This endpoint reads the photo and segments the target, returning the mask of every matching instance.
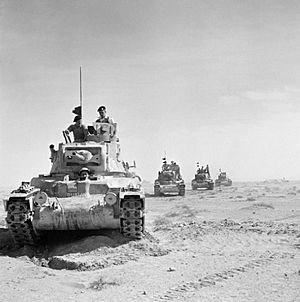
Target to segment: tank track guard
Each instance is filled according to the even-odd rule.
[[[33,209],[33,198],[40,190],[30,186],[27,184],[22,183],[21,187],[16,190],[12,192],[11,196],[8,201],[6,207],[7,215],[6,220],[8,228],[17,246],[31,245],[35,245],[38,241],[39,238],[33,227],[32,222],[34,213],[32,209]]]

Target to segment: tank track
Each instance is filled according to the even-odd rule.
[[[180,185],[179,188],[179,196],[185,196],[185,185]]]
[[[159,185],[155,185],[154,188],[154,196],[160,196],[160,186]]]
[[[120,230],[123,235],[127,237],[138,239],[142,238],[145,227],[144,223],[145,221],[144,214],[144,210],[145,200],[138,195],[127,195],[121,200],[120,209],[121,207],[120,226]]]
[[[32,223],[32,219],[33,213],[30,211],[28,201],[25,197],[20,197],[16,199],[12,197],[8,202],[7,215],[6,220],[8,228],[17,246],[31,245],[35,245],[38,240],[38,237],[33,228]]]
[[[214,184],[215,183],[211,182],[209,183],[208,184],[208,190],[213,190],[214,188]]]

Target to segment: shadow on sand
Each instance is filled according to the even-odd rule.
[[[130,261],[136,261],[142,256],[165,256],[169,251],[161,248],[156,239],[150,233],[146,232],[141,240],[135,240],[124,237],[118,230],[84,231],[49,231],[44,233],[41,240],[38,245],[32,246],[16,247],[8,230],[2,228],[0,231],[0,255],[16,258],[28,260],[36,265],[47,267],[54,269],[83,270],[90,270],[99,269],[114,265],[120,265]]]
[[[79,253],[84,254],[103,247],[111,248],[115,248],[121,245],[128,244],[131,240],[121,235],[117,230],[85,231],[50,231],[42,233],[40,242],[34,246],[28,246],[20,247],[16,246],[8,229],[4,228],[0,228],[0,255],[12,257],[19,257],[24,256],[42,258],[47,258],[57,256],[63,256],[72,253]]]

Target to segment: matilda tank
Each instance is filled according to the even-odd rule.
[[[173,162],[172,161],[170,165],[165,161],[164,160],[161,171],[158,172],[158,178],[155,180],[154,185],[154,195],[156,196],[169,195],[177,195],[184,196],[185,194],[185,184],[180,174],[180,166]]]
[[[141,238],[144,228],[144,221],[145,196],[141,184],[141,180],[121,158],[120,144],[116,136],[116,124],[100,123],[94,123],[94,134],[89,134],[86,141],[80,142],[71,142],[70,137],[64,132],[66,142],[59,144],[56,151],[54,145],[50,145],[52,167],[49,174],[31,178],[31,182],[23,182],[19,188],[13,191],[4,203],[4,207],[7,213],[6,223],[17,245],[21,246],[27,244],[31,245],[37,243],[44,231],[69,230],[86,230],[119,229],[124,236],[135,238]]]
[[[217,179],[215,181],[215,186],[230,186],[232,185],[232,181],[229,177],[228,179],[226,172],[222,172],[221,169]]]
[[[198,162],[197,165],[197,170],[194,178],[191,183],[192,190],[202,189],[213,190],[214,188],[214,181],[211,179],[208,164],[205,169],[202,165],[201,169]]]

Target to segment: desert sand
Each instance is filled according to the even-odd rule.
[[[2,206],[0,213],[0,268],[1,301],[245,301],[300,301],[300,182],[273,181],[236,183],[231,187],[216,189],[212,191],[191,191],[188,183],[185,197],[174,196],[160,197],[153,197],[152,186],[146,186],[146,232],[144,238],[138,241],[131,241],[122,237],[117,231],[113,231],[73,234],[68,233],[49,235],[44,243],[35,249],[28,247],[15,249],[10,235],[5,226],[5,213]],[[5,198],[9,193],[9,189],[3,189],[0,197]]]

